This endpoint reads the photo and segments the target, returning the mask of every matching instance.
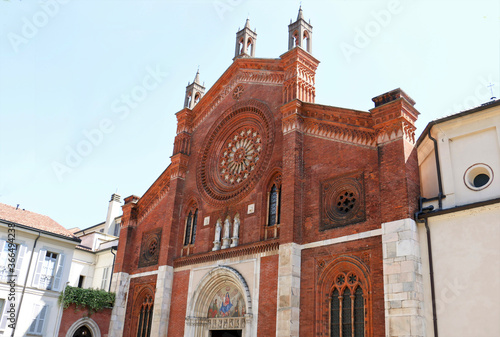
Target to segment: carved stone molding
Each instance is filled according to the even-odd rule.
[[[139,268],[158,264],[159,253],[161,245],[161,229],[155,229],[155,230],[143,233],[141,244],[141,250],[139,260]]]
[[[343,176],[325,181],[321,183],[321,218],[320,229],[323,230],[347,225],[364,221],[366,218],[365,213],[364,186],[363,172]]]
[[[256,184],[269,164],[269,160],[272,153],[274,138],[274,122],[269,108],[261,102],[254,100],[246,100],[238,103],[224,112],[213,125],[204,141],[204,148],[200,153],[197,171],[197,186],[203,197],[208,203],[217,206],[230,202],[236,202],[242,199]]]

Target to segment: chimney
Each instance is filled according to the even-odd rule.
[[[120,195],[116,194],[112,194],[111,199],[109,202],[108,209],[107,217],[106,219],[104,231],[105,234],[113,235],[114,233],[114,228],[116,224],[114,220],[115,220],[116,217],[120,215],[121,211],[121,206]]]

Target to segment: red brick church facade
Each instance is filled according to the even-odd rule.
[[[397,89],[373,98],[374,108],[368,112],[315,104],[315,73],[319,62],[312,54],[312,27],[299,12],[298,20],[289,26],[289,50],[277,59],[255,58],[256,35],[248,23],[237,35],[234,61],[207,93],[197,77],[187,88],[185,108],[177,113],[177,132],[171,163],[142,197],[131,196],[125,199],[119,245],[113,279],[118,291],[109,331],[109,336],[333,336],[384,336],[388,324],[397,324],[385,311],[392,292],[389,283],[393,274],[383,267],[392,254],[383,250],[390,246],[390,227],[405,226],[416,210],[419,187],[417,160],[414,144],[415,122],[418,116],[413,100],[401,90]],[[410,313],[406,317],[419,320],[419,314]],[[418,283],[418,277],[405,283]]]

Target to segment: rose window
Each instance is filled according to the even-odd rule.
[[[262,150],[261,137],[258,132],[251,128],[246,128],[239,131],[229,138],[223,149],[219,168],[220,176],[225,183],[232,185],[238,184],[248,178],[251,173],[255,168]]]

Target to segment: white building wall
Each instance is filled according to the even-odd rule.
[[[101,289],[102,282],[105,268],[108,268],[107,276],[107,280],[105,285],[104,290],[108,291],[109,289],[110,281],[113,270],[113,256],[111,253],[110,249],[109,249],[95,253],[95,269],[94,274],[95,276],[92,284],[92,288],[97,289]]]
[[[26,246],[26,251],[23,257],[22,267],[19,276],[16,280],[15,293],[15,309],[18,316],[15,336],[36,336],[28,334],[28,330],[37,313],[35,311],[40,309],[45,305],[49,306],[44,321],[42,333],[38,336],[54,336],[59,323],[59,306],[57,302],[59,295],[64,288],[68,280],[74,248],[77,243],[47,235],[42,234],[38,240],[35,249],[33,249],[34,243],[37,237],[37,233],[19,228],[16,228],[16,238],[15,242]],[[62,271],[59,289],[47,290],[34,286],[34,275],[37,269],[39,255],[42,250],[47,250],[64,256],[64,263],[62,266]],[[0,299],[5,299],[6,304],[11,304],[8,300],[11,288],[6,282],[0,282]],[[10,322],[8,320],[2,327],[2,319],[6,309],[5,308],[0,319],[0,336],[10,336],[12,331],[9,326]],[[1,240],[7,240],[7,230],[3,231],[3,227],[7,228],[6,224],[0,224],[2,228],[0,236]],[[23,298],[21,304],[21,294],[26,280],[26,286]]]
[[[72,260],[70,273],[69,278],[69,286],[77,287],[78,285],[80,275],[84,276],[84,280],[82,288],[89,288],[93,286],[94,273],[95,261],[95,253],[86,251],[79,249],[75,249],[74,255]]]
[[[500,203],[494,200],[500,197],[500,105],[460,114],[453,118],[438,121],[432,127],[431,132],[437,142],[443,187],[442,209],[450,213],[428,216],[428,226],[430,230],[435,292],[435,300],[438,332],[440,336],[458,336],[463,337],[488,336],[500,336]],[[438,196],[437,171],[434,156],[434,143],[426,136],[418,147],[418,154],[422,196],[426,198]],[[424,223],[418,223],[422,264],[426,329],[426,336],[434,336],[433,327],[431,285],[427,235]],[[482,188],[474,188],[467,184],[468,168],[485,165],[491,169],[490,182]],[[462,206],[468,207],[477,202],[489,202],[489,205],[459,210],[453,209]],[[438,208],[438,201],[424,202],[424,207],[433,204],[435,213]]]
[[[454,336],[471,337],[480,336],[487,337],[500,336],[500,203],[495,205],[429,218],[429,225],[431,234],[436,300],[436,312],[438,320],[438,331],[440,336]],[[420,239],[423,269],[426,326],[427,330],[426,336],[434,336],[433,331],[430,284],[427,243],[426,239]],[[420,238],[426,237],[424,224],[419,224],[419,234]]]

